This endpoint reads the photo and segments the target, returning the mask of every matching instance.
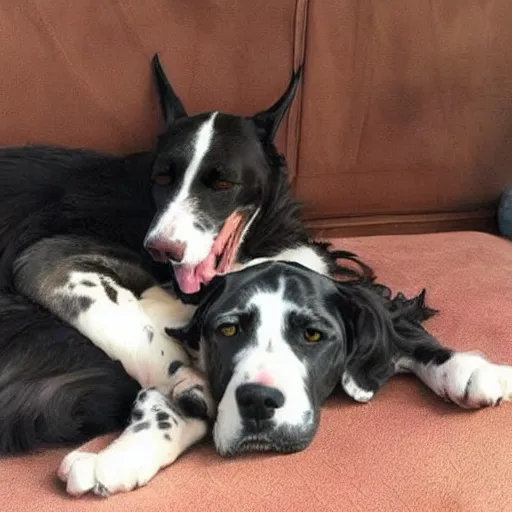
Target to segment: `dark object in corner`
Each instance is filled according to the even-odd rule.
[[[499,206],[498,211],[498,221],[499,231],[502,236],[512,237],[512,185],[505,189],[501,197]]]

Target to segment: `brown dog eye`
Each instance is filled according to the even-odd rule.
[[[154,183],[159,186],[166,187],[164,186],[169,186],[172,180],[170,175],[162,174],[163,175],[158,175],[153,178]]]
[[[214,180],[211,186],[213,190],[218,191],[222,191],[229,190],[233,187],[233,183],[228,181],[222,180]]]

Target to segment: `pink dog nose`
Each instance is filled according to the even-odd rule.
[[[146,241],[145,246],[152,257],[155,261],[165,262],[169,260],[169,259],[179,264],[183,260],[186,247],[186,244],[182,243],[159,239],[151,239]]]

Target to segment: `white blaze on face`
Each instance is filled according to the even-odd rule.
[[[194,225],[200,221],[193,196],[191,197],[190,191],[205,156],[210,149],[214,133],[214,122],[218,112],[214,112],[199,128],[193,143],[192,157],[184,175],[181,187],[165,211],[161,213],[160,217],[149,234],[147,238],[162,238],[174,242],[180,242],[186,244],[183,261],[184,265],[196,265],[202,262],[209,254],[214,241],[215,233],[199,229]]]
[[[276,292],[256,292],[248,303],[258,310],[259,324],[252,344],[239,352],[234,361],[234,372],[219,405],[217,419],[214,429],[215,445],[220,453],[227,453],[243,427],[235,396],[236,390],[239,385],[247,383],[258,383],[276,388],[283,393],[285,400],[281,408],[276,409],[273,419],[276,427],[285,426],[294,426],[303,427],[311,421],[313,416],[308,414],[312,411],[312,405],[305,389],[306,369],[303,362],[297,357],[284,337],[286,313],[297,307],[286,301],[283,296],[284,286],[281,286]]]

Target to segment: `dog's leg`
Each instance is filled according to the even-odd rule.
[[[175,361],[189,364],[189,359],[182,347],[166,335],[164,327],[182,326],[188,322],[194,311],[194,307],[184,305],[177,299],[153,286],[153,280],[136,261],[129,261],[130,254],[115,254],[115,248],[88,247],[89,242],[79,239],[68,240],[56,237],[39,242],[22,254],[15,262],[15,284],[17,289],[34,301],[44,306],[62,320],[73,326],[113,360],[119,360],[127,372],[144,387],[156,387],[166,384],[169,365]]]
[[[472,409],[498,405],[503,401],[512,400],[512,366],[493,364],[480,354],[473,352],[459,352],[448,349],[439,343],[420,323],[436,312],[425,305],[425,290],[416,297],[409,299],[399,293],[392,299],[387,299],[388,311],[390,311],[394,330],[393,334],[395,354],[395,373],[409,372],[414,374],[437,395],[461,407]]]
[[[140,326],[145,335],[150,325],[151,339],[143,338],[141,344],[137,344],[140,336],[130,338],[134,350],[120,350],[114,345],[113,355],[121,354],[121,362],[139,378],[139,382],[144,379],[155,387],[140,392],[134,406],[129,426],[115,442],[97,454],[88,454],[78,450],[71,453],[62,462],[59,472],[60,477],[67,482],[67,489],[70,494],[77,495],[90,491],[103,496],[145,485],[160,469],[173,463],[184,451],[204,437],[208,428],[207,418],[214,418],[215,405],[206,382],[202,375],[190,367],[188,356],[177,342],[165,334],[165,328],[180,326],[187,322],[194,308],[183,304],[157,286],[144,291],[138,301],[112,281],[111,285],[118,294],[118,305],[123,304],[121,298],[127,296],[127,300],[119,311],[100,297],[95,299],[103,309],[98,312],[104,315],[107,310],[112,315],[119,315],[117,322],[122,321],[121,315],[131,315],[136,322],[129,324],[134,331]],[[104,335],[115,331],[102,330],[98,340],[110,339]],[[92,320],[95,324],[100,318],[92,309]],[[72,291],[83,292],[78,283]],[[93,329],[88,336],[94,335],[98,331]],[[87,326],[91,324],[86,321],[83,325]]]
[[[81,486],[76,482],[85,482],[94,477],[86,471],[93,471],[95,481],[104,477],[106,488],[113,492],[145,483],[161,468],[173,462],[183,451],[203,437],[207,430],[207,417],[214,416],[214,404],[207,385],[202,376],[189,367],[190,360],[184,349],[165,333],[165,329],[181,327],[188,322],[194,311],[194,307],[185,305],[153,284],[151,277],[146,275],[139,265],[126,258],[101,255],[101,251],[85,253],[88,242],[73,240],[71,246],[67,240],[50,239],[35,245],[17,260],[15,276],[18,290],[44,306],[77,329],[110,357],[121,362],[126,371],[144,387],[159,388],[140,394],[134,409],[132,424],[115,443],[96,456],[75,452],[66,458],[60,471],[61,477],[70,474],[69,492],[78,493]],[[57,264],[52,267],[47,264],[50,252]],[[149,395],[152,399],[145,406],[143,401]],[[101,493],[101,486],[97,485],[95,490]],[[146,419],[140,422],[141,411]],[[165,415],[169,416],[170,422],[163,419]]]
[[[499,404],[503,400],[512,400],[512,367],[492,363],[479,354],[468,352],[456,352],[444,347],[422,326],[422,322],[434,314],[434,310],[425,305],[425,291],[410,299],[400,293],[393,297],[387,287],[373,284],[362,287],[346,287],[340,284],[340,289],[346,296],[345,303],[347,311],[351,306],[359,319],[354,325],[352,344],[355,348],[344,369],[342,384],[347,394],[357,401],[364,402],[371,400],[377,390],[393,375],[399,373],[413,373],[437,395],[464,408],[477,408]]]
[[[62,463],[60,473],[63,479],[68,471],[67,486],[68,492],[75,495],[90,491],[103,495],[129,490],[147,483],[160,469],[169,465],[187,449],[204,437],[207,431],[207,417],[214,416],[214,403],[207,384],[203,377],[189,366],[189,357],[177,342],[165,334],[165,327],[183,325],[190,315],[191,306],[186,307],[158,287],[153,287],[143,293],[139,301],[112,281],[111,286],[117,293],[118,299],[115,304],[100,294],[93,296],[95,304],[87,311],[79,324],[100,348],[105,348],[105,341],[111,342],[106,348],[119,357],[126,369],[131,371],[141,384],[147,383],[154,388],[140,392],[134,407],[130,425],[115,442],[95,456],[85,455],[80,451],[71,453]],[[117,345],[119,332],[110,328],[123,322],[123,337],[119,339],[131,344],[127,348]],[[84,292],[77,281],[75,289],[80,293]],[[102,328],[97,329],[103,317],[105,321]]]
[[[184,451],[204,437],[208,429],[208,418],[212,419],[215,414],[215,405],[204,377],[175,356],[174,360],[165,368],[165,378],[159,378],[158,388],[147,389],[140,392],[134,405],[129,426],[118,439],[98,454],[87,453],[79,450],[70,453],[62,462],[59,471],[59,477],[67,483],[67,491],[73,495],[79,495],[90,491],[103,496],[122,491],[127,491],[146,484],[158,471],[174,462]],[[166,326],[170,325],[169,319],[174,299],[158,288],[154,287],[143,294],[139,303],[158,332],[163,332]],[[170,351],[175,341],[168,338],[166,351]]]
[[[90,492],[105,497],[118,492],[128,491],[147,484],[158,471],[174,462],[182,453],[205,436],[208,426],[206,418],[191,417],[166,396],[155,389],[147,389],[140,392],[136,400],[129,425],[119,438],[97,454],[75,451],[69,454],[62,462],[58,473],[61,480],[65,481],[68,494],[77,496]],[[177,373],[175,388],[179,388],[179,370]],[[206,413],[211,417],[214,410],[210,410]]]
[[[182,347],[165,334],[163,322],[184,325],[188,320],[194,309],[183,305],[176,299],[167,295],[168,301],[149,299],[143,294],[140,300],[129,290],[117,284],[113,279],[101,274],[87,274],[75,272],[70,275],[69,282],[55,292],[53,300],[58,303],[56,310],[66,310],[68,304],[77,304],[77,309],[67,316],[66,320],[112,358],[121,362],[126,371],[144,387],[155,387],[166,386],[169,366],[176,361],[189,365],[188,355]]]
[[[491,363],[481,355],[473,352],[455,352],[433,344],[417,347],[410,355],[399,358],[397,362],[397,372],[412,372],[430,388],[437,395],[464,408],[478,408],[498,405],[503,401],[508,401],[512,399],[512,366]]]
[[[359,402],[368,402],[392,374],[411,373],[415,375],[438,396],[463,408],[477,408],[498,405],[503,401],[512,400],[512,366],[491,363],[483,356],[474,352],[455,352],[439,345],[435,339],[426,334],[418,345],[415,339],[405,351],[403,346],[412,340],[400,339],[401,349],[396,351],[393,357],[394,367],[392,372],[380,371],[380,380],[366,378],[368,374],[376,369],[362,366],[356,371],[350,368],[343,373],[342,386],[347,395]]]

